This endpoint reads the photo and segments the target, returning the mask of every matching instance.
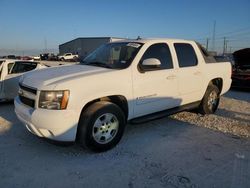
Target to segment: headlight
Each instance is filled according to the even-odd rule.
[[[69,97],[69,91],[67,90],[63,91],[41,91],[40,93],[39,104],[39,108],[55,110],[63,110],[67,108],[68,101]]]

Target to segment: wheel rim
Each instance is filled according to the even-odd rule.
[[[215,109],[218,101],[218,97],[216,91],[212,91],[209,96],[208,99],[208,108],[212,111]]]
[[[113,140],[117,133],[119,128],[119,122],[117,118],[114,114],[108,113],[106,113],[97,118],[97,119],[94,124],[92,132],[92,135],[95,141],[100,144],[106,144]]]

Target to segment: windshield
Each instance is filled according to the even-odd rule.
[[[131,42],[132,43],[127,42],[124,42],[120,43],[110,43],[103,45],[98,48],[84,59],[81,63],[81,64],[88,65],[97,66],[114,69],[123,69],[128,67],[131,63],[138,52],[142,45],[141,43],[137,43]]]

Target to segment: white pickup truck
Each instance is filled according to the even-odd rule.
[[[29,131],[38,136],[58,141],[78,141],[84,146],[95,151],[105,151],[115,146],[120,140],[123,134],[125,126],[128,121],[140,122],[196,107],[200,113],[207,114],[214,113],[218,107],[220,96],[229,90],[231,83],[231,66],[230,62],[220,63],[212,63],[216,61],[209,56],[203,48],[194,41],[171,39],[139,39],[114,42],[103,45],[88,56],[79,64],[70,66],[51,68],[32,72],[24,75],[20,80],[20,88],[19,95],[15,100],[15,111],[18,117],[26,126]]]
[[[75,55],[71,53],[67,53],[61,56],[58,56],[59,60],[64,61],[77,60],[78,59],[78,55]]]
[[[37,69],[46,68],[46,66],[41,64],[37,62],[28,61],[20,60],[0,59],[0,101],[13,100],[17,95],[18,94],[19,82],[21,75],[29,71],[35,70]]]

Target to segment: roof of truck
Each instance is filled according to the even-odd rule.
[[[123,42],[132,42],[139,43],[137,42],[141,43],[154,42],[164,42],[162,41],[172,42],[195,42],[191,40],[178,39],[166,38],[141,38],[139,39],[127,39],[123,40],[115,41],[115,43],[118,42],[116,43]]]

